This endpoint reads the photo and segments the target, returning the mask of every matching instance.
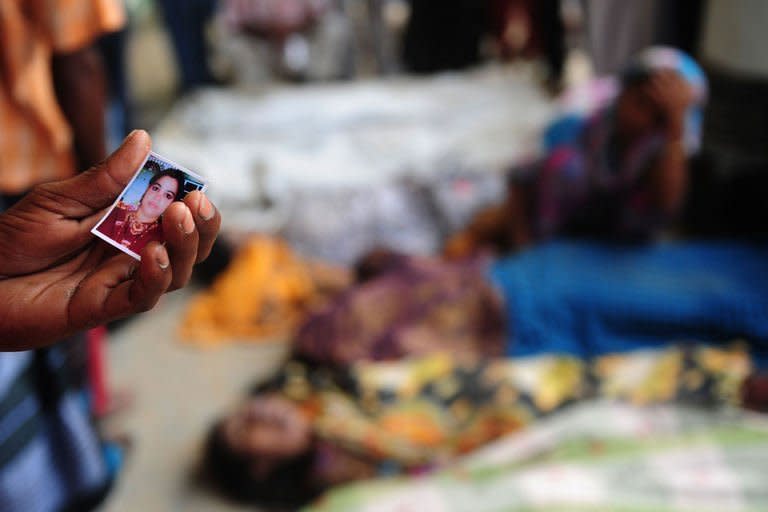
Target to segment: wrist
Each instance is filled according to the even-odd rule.
[[[685,119],[684,112],[675,111],[667,116],[664,124],[667,136],[673,139],[682,139],[684,134]]]
[[[667,125],[666,129],[664,131],[666,138],[669,142],[679,141],[683,141],[685,137],[685,131],[682,124],[672,123]]]
[[[671,152],[675,153],[679,152],[686,153],[687,149],[685,142],[683,138],[678,138],[672,139],[670,138],[665,142],[664,147],[664,152]]]

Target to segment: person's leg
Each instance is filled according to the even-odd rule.
[[[536,26],[536,31],[541,38],[548,75],[547,79],[548,85],[557,89],[561,84],[566,54],[565,45],[565,29],[562,18],[560,0],[537,0],[534,4],[534,22]]]
[[[205,37],[205,26],[215,10],[215,0],[160,0],[159,4],[163,12],[163,16],[172,41],[178,65],[180,80],[180,89],[184,92],[212,82],[212,76],[207,64],[207,47]]]
[[[125,52],[128,28],[102,37],[99,42],[98,47],[102,55],[108,82],[107,131],[108,129],[107,140],[108,147],[115,148],[119,143],[129,132],[133,125],[131,114],[126,71],[126,57]]]
[[[444,0],[440,2],[429,0],[410,0],[411,14],[404,36],[403,51],[404,64],[408,70],[418,73],[428,73],[467,68],[478,63],[480,59],[480,40],[489,30],[487,5],[476,0]]]

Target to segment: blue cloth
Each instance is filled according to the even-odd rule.
[[[560,146],[577,144],[585,128],[588,119],[585,115],[569,114],[556,120],[546,128],[543,137],[544,151],[549,152]]]
[[[749,341],[759,364],[768,362],[768,245],[752,245],[724,242],[696,243],[673,243],[650,246],[618,247],[605,244],[566,241],[546,244],[497,263],[491,268],[491,279],[503,294],[509,326],[508,355],[523,356],[544,353],[567,353],[587,358],[606,353],[658,346],[675,341],[724,342],[739,338]]]
[[[100,439],[95,431],[78,389],[64,386],[55,376],[60,375],[66,362],[61,345],[48,349],[43,357],[35,357],[33,352],[0,353],[0,405],[5,411],[0,420],[0,507],[3,512],[52,512],[64,510],[89,510],[96,506],[110,485],[112,476],[104,460]]]
[[[50,348],[33,351],[0,352],[0,512],[54,512],[75,510],[79,512],[95,509],[106,495],[115,476],[105,459],[101,440],[91,420],[90,412],[82,399],[82,383],[73,369],[82,365],[82,361],[75,361],[78,345],[83,342],[82,334],[58,343]],[[23,196],[0,195],[0,211],[7,209]]]

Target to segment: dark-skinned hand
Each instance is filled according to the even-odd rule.
[[[125,187],[150,150],[151,140],[146,132],[136,131],[129,136],[118,150],[100,164],[70,179],[37,186],[12,208],[0,215],[0,298],[4,305],[0,311],[0,350],[24,350],[48,345],[73,333],[123,317],[151,309],[165,292],[183,287],[189,281],[194,264],[207,258],[219,230],[221,219],[217,210],[201,192],[195,192],[170,206],[163,215],[165,246],[156,242],[148,244],[141,253],[140,262],[94,237],[90,232]]]
[[[688,83],[676,71],[666,70],[654,73],[647,85],[647,93],[653,103],[657,105],[663,116],[667,131],[674,137],[680,137],[684,128],[684,117],[687,110],[694,100],[694,92]]]

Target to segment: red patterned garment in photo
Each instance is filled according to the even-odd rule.
[[[164,240],[162,226],[159,220],[149,223],[145,223],[139,222],[136,218],[136,211],[123,204],[118,204],[99,227],[97,230],[106,235],[116,242],[125,247],[138,254],[146,245],[152,241],[157,241],[161,242]]]

